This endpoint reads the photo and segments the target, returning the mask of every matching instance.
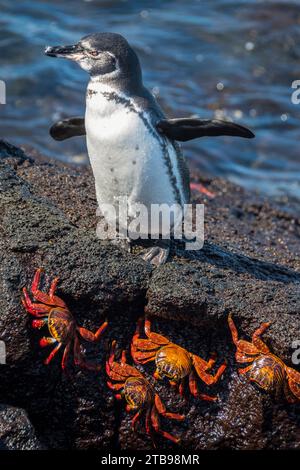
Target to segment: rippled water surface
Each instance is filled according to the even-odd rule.
[[[76,64],[43,56],[44,45],[71,44],[90,32],[109,31],[122,33],[136,49],[142,62],[145,83],[158,98],[168,115],[174,117],[197,115],[207,118],[225,116],[250,127],[256,134],[256,140],[225,138],[206,138],[184,144],[185,153],[191,164],[201,169],[207,174],[224,176],[246,187],[277,195],[287,194],[300,199],[300,168],[299,145],[300,106],[291,103],[291,82],[300,78],[300,1],[178,0],[153,1],[49,0],[0,0],[0,78],[7,84],[7,104],[0,106],[0,126],[1,136],[16,144],[31,145],[54,158],[81,163],[88,162],[84,139],[78,138],[61,143],[50,140],[48,129],[52,122],[59,118],[83,113],[87,76]]]

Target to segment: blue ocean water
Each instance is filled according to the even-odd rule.
[[[184,151],[191,165],[210,175],[223,176],[246,187],[274,195],[288,195],[300,199],[300,168],[299,145],[300,106],[291,103],[292,82],[300,78],[300,1],[186,0],[141,0],[71,0],[0,0],[0,79],[5,81],[7,88],[7,105],[0,105],[0,136],[16,144],[27,144],[54,158],[81,163],[88,162],[84,139],[78,138],[61,143],[52,141],[47,131],[52,122],[61,117],[83,114],[87,75],[73,63],[43,56],[44,45],[71,44],[90,32],[109,31],[122,33],[138,52],[143,68],[145,83],[157,97],[167,114],[172,117],[192,116],[228,118],[248,126],[256,133],[256,139],[212,138],[201,139],[184,144]]]

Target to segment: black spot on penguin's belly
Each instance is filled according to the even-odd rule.
[[[91,98],[94,96],[92,95],[97,95],[98,92],[96,90],[88,89],[87,92],[87,98]]]

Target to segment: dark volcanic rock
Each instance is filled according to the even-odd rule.
[[[292,342],[299,339],[300,323],[300,224],[299,211],[292,203],[267,200],[222,180],[206,180],[205,184],[217,195],[214,199],[204,200],[206,213],[206,243],[199,252],[188,252],[177,246],[170,261],[154,271],[136,255],[130,255],[96,238],[95,231],[97,220],[93,178],[89,168],[74,168],[58,163],[50,163],[42,157],[29,158],[20,150],[2,141],[0,145],[0,274],[0,336],[7,346],[7,365],[0,366],[1,381],[0,398],[3,402],[26,409],[39,440],[50,448],[90,448],[109,447],[151,449],[151,440],[145,436],[142,420],[138,435],[131,432],[129,416],[124,412],[124,403],[116,403],[106,385],[104,363],[110,341],[116,338],[120,347],[128,348],[137,318],[143,314],[143,308],[153,319],[153,329],[167,336],[173,341],[206,359],[211,351],[217,351],[220,362],[225,356],[230,364],[220,383],[212,387],[199,386],[208,394],[219,394],[219,403],[209,403],[193,399],[188,393],[186,400],[181,399],[164,383],[159,384],[161,397],[170,410],[185,413],[188,419],[183,423],[175,423],[162,418],[162,428],[182,437],[182,447],[188,449],[234,448],[239,449],[300,448],[300,422],[296,406],[277,401],[255,388],[237,374],[232,343],[227,324],[227,314],[232,312],[241,336],[247,340],[262,321],[271,321],[272,325],[264,336],[271,349],[291,366]],[[88,357],[104,365],[99,373],[79,371],[70,365],[70,378],[61,373],[58,356],[48,368],[41,363],[47,352],[38,348],[39,333],[31,329],[29,319],[20,304],[21,287],[30,285],[35,269],[40,266],[44,267],[49,279],[60,275],[58,293],[68,304],[79,324],[94,330],[108,317],[110,325],[100,343],[87,348]],[[173,445],[158,437],[159,448],[167,448]],[[151,373],[155,367],[151,363],[144,371]]]
[[[107,445],[114,439],[115,421],[111,396],[105,384],[105,376],[103,370],[98,374],[75,371],[71,381],[63,376],[57,359],[47,369],[42,362],[45,352],[38,347],[38,334],[30,328],[30,321],[20,304],[21,287],[30,285],[35,268],[42,266],[50,278],[60,275],[59,293],[66,299],[78,322],[82,325],[93,330],[100,326],[106,317],[115,324],[114,331],[117,338],[128,328],[128,316],[134,318],[141,314],[144,304],[150,269],[139,257],[132,258],[127,254],[107,245],[101,246],[93,230],[76,226],[64,212],[44,194],[38,193],[38,189],[54,172],[53,166],[41,162],[38,167],[42,176],[39,184],[34,174],[35,186],[20,175],[25,169],[29,173],[36,166],[22,154],[5,144],[3,157],[0,161],[0,225],[1,229],[0,250],[1,293],[0,298],[0,337],[6,343],[7,355],[7,366],[1,366],[1,389],[0,394],[2,401],[25,408],[42,439],[50,447],[64,448],[69,447],[96,447]],[[105,338],[93,350],[97,361],[104,362],[106,342]],[[83,217],[84,213],[77,211],[78,216]],[[58,166],[57,175],[62,171]]]
[[[44,449],[36,437],[34,429],[28,418],[26,412],[22,409],[0,404],[0,450],[39,450]]]

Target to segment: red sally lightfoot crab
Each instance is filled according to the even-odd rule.
[[[95,334],[85,328],[77,326],[75,319],[63,300],[54,294],[59,279],[55,278],[52,282],[48,294],[39,290],[40,278],[42,269],[37,269],[32,282],[31,293],[36,302],[32,302],[26,288],[23,288],[23,294],[22,303],[28,313],[37,318],[32,323],[33,328],[41,328],[47,325],[51,336],[47,337],[43,337],[40,341],[40,346],[45,347],[53,344],[55,347],[44,362],[47,366],[63,345],[64,350],[61,365],[64,370],[73,344],[74,364],[91,369],[99,368],[85,362],[82,355],[79,339],[79,335],[88,342],[96,342],[107,327],[107,322],[104,322]]]
[[[160,429],[160,422],[159,415],[176,420],[182,421],[185,417],[183,415],[167,412],[165,407],[160,398],[149,382],[139,370],[132,366],[126,363],[126,358],[125,351],[123,351],[120,362],[115,362],[115,355],[116,341],[113,341],[109,358],[106,364],[106,372],[110,379],[107,383],[109,387],[114,391],[116,399],[121,399],[124,397],[127,403],[126,411],[137,410],[132,420],[132,426],[134,430],[139,419],[145,410],[146,416],[146,432],[152,439],[152,428],[158,433],[177,444],[180,439]],[[117,382],[112,384],[111,380]]]
[[[132,340],[131,353],[135,363],[144,364],[151,361],[155,361],[156,365],[156,370],[153,376],[158,379],[164,377],[168,378],[171,385],[179,388],[180,395],[183,395],[185,377],[188,377],[190,391],[192,395],[201,399],[211,401],[216,401],[218,397],[214,397],[199,393],[196,380],[196,375],[207,385],[212,385],[217,383],[226,368],[225,361],[219,368],[214,376],[208,372],[214,366],[216,359],[215,355],[207,361],[189,352],[185,349],[173,343],[163,336],[157,333],[151,332],[151,325],[150,321],[145,319],[144,329],[147,339],[141,339],[140,337],[142,320],[139,320],[136,331]]]
[[[237,348],[235,356],[237,362],[246,364],[247,363],[252,363],[246,367],[238,370],[240,374],[244,374],[250,381],[254,382],[262,389],[268,392],[274,392],[277,397],[283,389],[289,403],[294,403],[300,400],[300,373],[289,367],[278,357],[271,353],[267,345],[262,341],[260,337],[263,333],[270,325],[270,323],[262,323],[260,327],[252,334],[252,342],[238,339],[238,332],[230,313],[228,318],[228,322],[234,344]]]

